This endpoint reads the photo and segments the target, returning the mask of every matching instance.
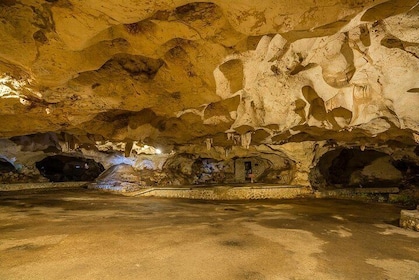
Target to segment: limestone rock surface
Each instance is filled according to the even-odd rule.
[[[107,173],[96,182],[126,189],[157,185],[247,183],[251,173],[257,182],[311,186],[317,189],[329,189],[383,185],[416,187],[419,181],[419,6],[417,0],[263,0],[195,2],[188,0],[157,1],[121,0],[2,0],[0,4],[0,182],[42,181],[36,162],[55,155],[92,159],[103,165]]]
[[[115,141],[139,141],[150,144],[202,144],[209,138],[215,146],[232,146],[236,140],[242,145],[333,139],[346,142],[350,141],[382,143],[396,141],[412,145],[419,140],[419,78],[419,8],[417,1],[407,0],[375,1],[329,0],[318,3],[309,0],[287,1],[237,1],[217,0],[212,2],[170,1],[142,1],[9,0],[0,2],[0,138],[44,132],[65,132],[78,137],[78,141],[105,139]]]

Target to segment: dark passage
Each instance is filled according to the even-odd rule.
[[[331,189],[345,187],[387,187],[400,186],[406,179],[409,174],[412,178],[415,171],[414,166],[404,161],[394,161],[388,154],[374,150],[365,150],[363,151],[359,148],[345,148],[327,152],[321,157],[316,167],[312,169],[310,176],[311,183],[316,188],[326,188]]]
[[[91,159],[59,155],[47,157],[40,161],[36,163],[36,168],[40,171],[41,175],[47,178],[53,182],[78,181],[92,181],[99,176],[100,173],[104,171],[103,165]]]
[[[7,173],[16,171],[15,166],[6,160],[1,158],[0,159],[0,174],[3,173]]]
[[[333,159],[331,165],[326,172],[327,178],[331,184],[340,184],[347,185],[351,183],[351,176],[354,172],[362,170],[366,166],[372,163],[376,158],[387,156],[386,154],[376,151],[363,151],[356,149],[343,149],[336,158]]]
[[[393,164],[396,168],[402,172],[404,178],[404,182],[403,183],[408,186],[409,185],[419,186],[419,165],[414,162],[414,161],[404,158],[403,159],[394,161]]]
[[[245,163],[244,161],[245,173],[245,180],[247,181],[251,181],[251,177],[250,177],[252,173],[252,165],[251,161],[246,161]]]

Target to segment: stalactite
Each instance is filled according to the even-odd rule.
[[[231,151],[231,148],[227,147],[225,149],[225,157],[227,158]]]
[[[125,157],[129,157],[131,153],[132,147],[133,149],[133,144],[135,144],[131,141],[129,142],[127,142],[125,146]]]
[[[251,137],[252,133],[251,132],[247,132],[249,133],[246,133],[242,135],[241,136],[241,143],[242,147],[247,148],[245,149],[249,149],[251,141]]]
[[[76,144],[75,137],[71,135],[70,134],[68,139],[70,140],[68,142],[69,150],[75,150],[76,146]]]
[[[235,145],[239,145],[241,142],[241,136],[236,134],[233,132],[227,132],[227,138],[228,140],[232,140],[234,144]]]
[[[212,145],[213,143],[213,139],[211,138],[207,138],[205,141],[207,150],[211,150]]]
[[[71,140],[71,135],[67,134],[68,133],[63,133],[64,143],[64,145],[62,147],[63,152],[70,152],[71,150],[71,142],[70,144]]]
[[[241,141],[241,136],[239,135],[234,135],[234,144],[239,144]]]

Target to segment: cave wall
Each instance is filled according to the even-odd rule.
[[[263,145],[244,147],[240,144],[226,148],[207,144],[179,146],[161,153],[157,148],[136,143],[98,141],[89,146],[70,135],[49,133],[30,135],[0,141],[2,148],[2,162],[13,168],[0,173],[0,179],[3,183],[26,182],[43,182],[48,181],[36,165],[49,157],[66,157],[75,162],[87,161],[96,162],[104,166],[95,176],[105,170],[113,170],[116,166],[127,165],[138,180],[137,185],[142,186],[212,184],[226,184],[249,183],[249,179],[246,174],[246,163],[250,163],[255,181],[261,183],[283,185],[296,185],[309,186],[317,190],[351,187],[376,187],[393,186],[404,187],[417,185],[419,170],[419,159],[416,146],[399,147],[379,146],[347,146],[331,141],[310,141],[285,143],[281,145]],[[113,172],[109,180],[113,182],[119,177],[124,183],[127,179],[118,172]],[[105,182],[103,175],[100,182]],[[128,180],[131,185],[135,183]],[[68,175],[74,180],[78,180]]]
[[[48,133],[15,137],[10,140],[1,140],[2,150],[2,156],[4,160],[20,168],[1,174],[0,178],[4,183],[23,182],[46,182],[45,176],[54,181],[61,181],[65,178],[73,178],[71,174],[64,174],[65,166],[77,166],[84,168],[84,161],[90,163],[96,162],[106,170],[119,165],[128,165],[142,174],[142,180],[156,183],[169,184],[203,184],[242,183],[247,182],[244,167],[244,162],[249,161],[253,164],[252,169],[258,182],[287,184],[293,182],[298,184],[294,175],[298,173],[293,159],[289,158],[284,151],[268,149],[264,146],[248,149],[238,146],[229,148],[217,147],[211,147],[209,151],[207,145],[191,145],[178,147],[176,152],[172,151],[160,154],[155,147],[145,146],[134,143],[98,141],[89,145],[79,142],[78,138],[69,135]],[[44,167],[54,167],[47,173],[41,166],[45,161]],[[52,163],[47,159],[58,159]],[[52,179],[53,175],[58,178]],[[292,148],[294,152],[298,149]]]
[[[10,0],[0,2],[2,48],[0,54],[0,156],[17,169],[1,173],[4,181],[43,181],[35,164],[47,156],[64,155],[89,159],[102,163],[105,169],[124,164],[131,166],[153,182],[174,182],[178,184],[243,182],[243,168],[233,168],[249,159],[253,167],[260,163],[261,170],[256,169],[257,181],[275,184],[291,184],[326,188],[330,185],[362,185],[371,180],[382,179],[415,182],[417,158],[412,152],[419,143],[419,79],[419,38],[418,34],[419,8],[416,0],[378,0],[352,1],[330,0],[326,6],[310,0],[292,1],[237,1],[219,0],[211,2],[175,1],[96,1],[76,1]],[[333,151],[353,148],[384,153],[386,157],[352,170],[343,184],[330,181],[326,172],[330,167]],[[161,171],[170,177],[163,179]]]

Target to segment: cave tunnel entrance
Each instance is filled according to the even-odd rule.
[[[310,180],[313,187],[320,189],[330,189],[346,187],[384,187],[397,186],[403,182],[404,173],[392,158],[388,154],[373,150],[367,150],[363,151],[358,148],[349,149],[348,147],[327,152],[320,159],[316,167],[312,169],[310,176]]]
[[[52,182],[80,181],[92,181],[98,177],[101,172],[105,171],[103,165],[93,160],[79,157],[66,156],[62,155],[56,155],[52,156],[49,156],[40,161],[35,164],[41,175],[47,178]]]
[[[245,158],[235,158],[235,182],[240,183],[244,183],[253,182],[257,180],[259,182],[263,182],[262,176],[271,168],[272,164],[269,160],[263,158],[257,157],[249,157]]]
[[[247,181],[251,181],[251,178],[250,177],[252,173],[253,175],[252,170],[252,162],[250,161],[246,161],[244,162],[245,176],[245,180]]]
[[[0,158],[0,174],[12,172],[16,172],[17,171],[14,165],[7,160],[2,158]]]

